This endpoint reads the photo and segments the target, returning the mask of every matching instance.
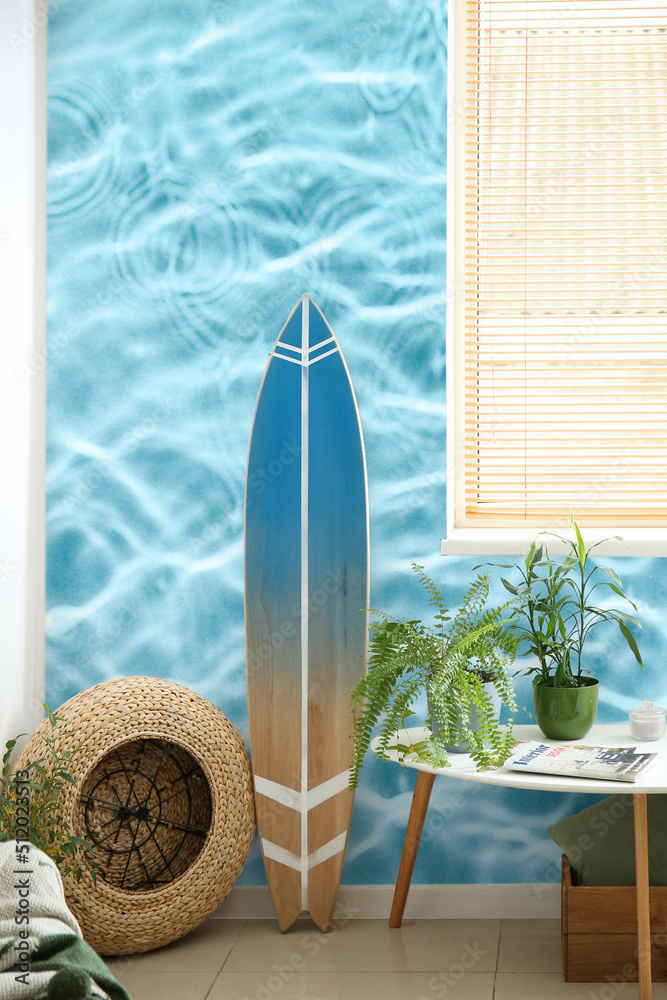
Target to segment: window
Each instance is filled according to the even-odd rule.
[[[572,511],[590,539],[621,533],[634,554],[656,554],[656,541],[667,540],[667,9],[645,0],[452,0],[449,136],[448,279],[451,297],[448,322],[448,531],[442,551],[520,552],[542,527],[561,531]]]

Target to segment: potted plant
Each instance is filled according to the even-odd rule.
[[[641,667],[644,663],[628,622],[641,627],[635,617],[623,609],[603,607],[597,603],[599,588],[607,588],[623,599],[636,611],[636,606],[626,595],[618,575],[608,566],[593,564],[589,554],[602,542],[586,547],[577,523],[571,518],[574,540],[549,532],[540,532],[521,568],[521,581],[517,585],[503,578],[502,582],[509,593],[520,601],[510,615],[509,629],[517,639],[519,652],[523,655],[534,654],[538,663],[526,669],[525,673],[534,674],[533,689],[535,717],[546,738],[561,740],[581,739],[593,725],[597,710],[599,681],[585,674],[585,646],[592,629],[605,622],[615,624]],[[560,561],[550,558],[546,546],[539,541],[544,534],[559,538],[571,551]]]
[[[494,696],[512,711],[516,708],[509,669],[518,645],[515,636],[505,628],[504,612],[513,602],[497,607],[486,608],[489,590],[489,574],[481,572],[469,587],[456,614],[446,606],[440,590],[418,564],[412,565],[433,609],[433,624],[401,619],[370,609],[377,618],[370,624],[369,670],[352,692],[354,719],[354,747],[350,786],[357,787],[359,771],[377,724],[381,724],[378,756],[384,760],[391,741],[403,752],[415,752],[424,761],[440,767],[449,765],[448,752],[453,752],[458,744],[467,748],[479,769],[499,765],[510,754],[512,745],[512,721],[502,730],[499,725],[499,705]],[[424,720],[430,736],[415,746],[396,745],[396,735],[413,713],[413,703],[425,694],[431,718]]]

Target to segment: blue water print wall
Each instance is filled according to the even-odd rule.
[[[254,406],[270,348],[296,301],[307,291],[323,310],[340,341],[357,394],[367,451],[371,512],[371,604],[410,618],[425,614],[410,563],[423,563],[456,605],[477,560],[439,558],[439,540],[445,528],[445,397],[446,7],[436,0],[341,1],[334,6],[303,0],[65,0],[53,7],[49,25],[48,614],[47,698],[52,707],[95,683],[126,674],[156,675],[192,687],[220,707],[247,739],[242,578],[245,462]],[[558,851],[545,834],[547,824],[589,803],[587,797],[520,793],[437,781],[414,880],[418,882],[556,882]],[[634,701],[667,699],[663,657],[665,573],[659,560],[619,560],[616,567],[642,612],[646,671],[642,678],[629,653],[601,635],[594,648],[593,671],[605,672],[600,719],[621,719]],[[362,772],[343,881],[351,884],[394,882],[415,774],[372,760]],[[262,861],[255,847],[240,881],[263,883]],[[523,681],[518,691],[527,705],[528,685]]]

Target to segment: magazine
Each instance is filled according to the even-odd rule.
[[[505,762],[505,766],[517,770],[576,777],[585,777],[632,782],[645,773],[657,761],[658,753],[636,753],[634,747],[626,748],[617,748],[567,745],[555,746],[537,742],[518,743],[509,759]]]

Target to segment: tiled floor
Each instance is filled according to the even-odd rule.
[[[385,920],[348,920],[340,916],[326,935],[319,932],[310,921],[300,921],[286,934],[281,934],[274,920],[210,920],[176,943],[149,954],[106,960],[134,1000],[390,1000],[548,1000],[636,1000],[636,983],[566,984],[562,980],[559,920],[406,920],[399,930],[391,930]],[[667,983],[653,986],[655,1000],[667,1000]]]

